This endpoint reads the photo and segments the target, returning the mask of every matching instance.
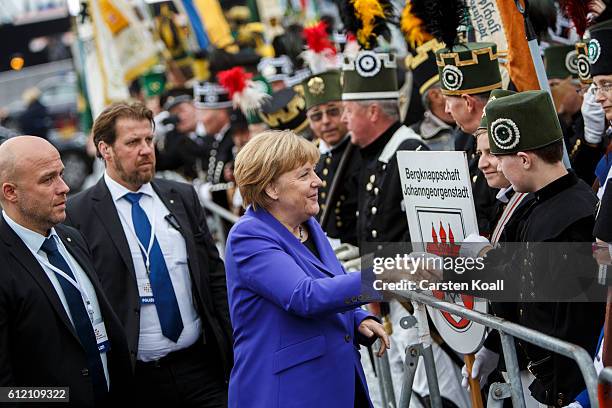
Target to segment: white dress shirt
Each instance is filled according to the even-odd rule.
[[[171,352],[189,347],[195,343],[201,334],[201,321],[193,302],[192,285],[189,271],[185,241],[180,232],[170,225],[164,217],[170,213],[152,187],[150,183],[146,183],[135,193],[143,193],[139,203],[149,219],[165,260],[177,300],[184,328],[176,343],[163,335],[155,304],[141,304],[139,337],[137,359],[144,362],[157,360]],[[104,178],[105,182],[110,192],[121,222],[130,249],[137,282],[148,279],[144,260],[136,237],[131,214],[132,205],[124,196],[131,191],[114,180],[105,171]]]
[[[93,310],[93,321],[96,322],[103,320],[95,290],[89,278],[80,265],[67,250],[53,227],[50,231],[50,235],[54,238],[60,253],[67,262],[75,277],[76,281],[84,292],[85,292]],[[2,214],[7,223],[31,251],[49,263],[47,255],[41,248],[47,237],[20,225],[9,217],[4,210]],[[53,286],[72,324],[74,325],[73,319],[65,296],[56,274],[53,270],[37,259]],[[110,385],[109,379],[107,359],[106,353],[100,353],[107,385]],[[86,307],[84,298],[82,304]]]

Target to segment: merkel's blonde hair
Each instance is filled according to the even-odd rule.
[[[252,205],[254,209],[261,207],[266,208],[271,200],[265,191],[266,186],[283,174],[307,163],[316,163],[320,155],[319,151],[313,143],[297,135],[291,131],[271,131],[265,131],[254,137],[240,150],[235,159],[234,176],[243,199],[243,206]]]

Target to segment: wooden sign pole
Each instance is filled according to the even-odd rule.
[[[475,354],[465,354],[464,357],[464,361],[466,365],[468,374],[468,379],[470,390],[470,396],[473,408],[483,408],[483,404],[480,384],[478,379],[473,379],[471,375],[473,366],[475,359]]]

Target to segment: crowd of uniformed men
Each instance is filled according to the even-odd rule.
[[[263,58],[255,65],[241,65],[250,75],[247,79],[269,95],[259,109],[240,111],[240,91],[211,82],[195,85],[195,90],[170,89],[159,98],[157,157],[157,170],[174,170],[188,180],[200,179],[215,202],[237,214],[243,212],[239,190],[233,188],[232,159],[252,135],[264,129],[290,129],[317,144],[322,155],[316,169],[321,180],[319,220],[331,241],[356,245],[365,242],[397,242],[410,240],[395,152],[405,150],[466,151],[480,234],[494,244],[501,241],[524,242],[610,241],[608,212],[610,205],[604,193],[611,161],[609,142],[612,95],[611,30],[607,21],[610,10],[591,17],[590,37],[573,45],[567,37],[562,45],[544,35],[539,39],[549,43],[543,54],[551,92],[516,92],[516,86],[501,69],[496,44],[453,39],[454,44],[444,44],[439,37],[413,44],[406,59],[372,46],[353,51],[356,37],[336,35],[332,18],[306,29],[327,37],[327,43],[314,52],[308,42],[304,46],[318,61],[284,47],[293,31],[283,34],[275,44],[278,56]],[[575,343],[594,354],[604,322],[604,305],[555,305],[535,311],[532,304],[517,304],[494,312],[513,321]],[[527,387],[532,383],[533,402],[561,406],[571,404],[583,386],[578,369],[567,360],[526,344],[518,348]],[[451,373],[463,363],[441,342],[435,363],[451,371],[438,370],[441,382],[453,378],[441,391],[447,402],[461,405],[468,403]],[[479,367],[490,366],[491,370],[480,369],[483,382],[496,369],[500,351],[499,340],[492,334],[476,357]],[[391,338],[399,346],[389,351],[394,380],[401,381],[403,347],[415,339],[398,329]],[[395,325],[407,312],[399,302],[391,302],[386,311]],[[417,373],[415,392],[425,398],[428,392],[423,372]],[[532,283],[535,264],[516,273]],[[499,125],[505,121],[516,127],[505,134]],[[565,149],[572,169],[562,160]],[[523,288],[526,297],[531,293],[528,282]],[[494,100],[491,114],[484,108]],[[597,206],[602,207],[596,223]]]
[[[65,227],[57,228],[58,239],[52,243],[39,242],[16,224],[32,215],[26,198],[14,192],[23,176],[13,160],[28,149],[46,149],[31,140],[6,145],[1,153],[4,219],[0,231],[8,248],[2,256],[10,260],[11,244],[26,257],[26,250],[13,242],[18,234],[41,263],[60,275],[70,275],[66,264],[81,265],[76,275],[65,281],[48,272],[52,284],[67,293],[51,306],[67,310],[79,336],[84,313],[73,304],[70,281],[83,282],[92,268],[110,273],[83,289],[92,299],[92,317],[102,314],[111,343],[118,323],[128,333],[125,351],[118,346],[102,363],[83,362],[83,377],[93,377],[93,394],[77,390],[70,396],[86,405],[93,399],[104,401],[109,379],[117,387],[121,380],[112,380],[121,353],[128,355],[145,401],[174,405],[202,393],[214,407],[220,402],[231,365],[231,334],[222,264],[205,223],[199,200],[208,199],[239,216],[245,210],[233,177],[233,158],[252,136],[266,129],[291,130],[317,144],[321,155],[316,171],[322,183],[319,193],[319,220],[333,245],[411,241],[395,153],[402,150],[466,151],[480,235],[493,244],[504,242],[600,242],[599,262],[606,264],[607,242],[612,242],[612,189],[605,189],[612,162],[612,145],[609,141],[612,118],[612,41],[611,6],[604,1],[600,12],[590,16],[588,34],[575,44],[557,35],[558,45],[544,34],[539,40],[550,43],[543,53],[551,91],[519,91],[500,65],[497,44],[469,41],[470,33],[427,36],[408,44],[408,57],[401,58],[375,39],[387,31],[339,33],[333,18],[325,18],[314,27],[291,27],[273,41],[275,56],[262,56],[247,43],[239,54],[209,53],[205,62],[196,58],[194,72],[210,69],[207,81],[194,81],[190,87],[175,87],[158,72],[144,77],[134,95],[152,109],[119,103],[97,118],[92,131],[98,154],[107,166],[100,183],[69,201],[66,223],[80,230],[87,242]],[[607,330],[604,304],[527,303],[493,304],[494,314],[579,345],[593,355],[598,366],[612,365],[612,357],[598,339]],[[579,370],[569,359],[527,344],[518,344],[522,376],[531,396],[527,404],[563,406],[588,403]],[[468,398],[460,383],[463,360],[435,334],[434,353],[445,406],[468,406]],[[382,308],[394,326],[390,359],[394,387],[399,398],[405,346],[416,341],[416,333],[399,329],[399,319],[412,311],[409,305],[394,301]],[[27,341],[0,358],[0,381],[10,385],[13,378],[27,378],[42,359],[57,365],[60,377],[63,363],[54,356],[31,356]],[[0,302],[12,315],[24,317],[9,330],[29,330],[27,326],[45,318],[47,311],[34,318],[27,312],[43,306],[25,302],[29,280],[13,293],[8,289],[24,278],[16,275],[1,285]],[[472,374],[486,384],[502,377],[499,339],[492,333],[478,353]],[[139,169],[152,163],[158,173],[195,183],[199,196],[173,182],[155,179],[151,190],[131,196],[124,183],[138,189],[149,180]],[[155,121],[154,149],[149,158],[135,157],[129,146],[148,134],[142,122]],[[522,295],[529,296],[539,264],[558,260],[526,259],[516,276],[524,281]],[[169,278],[165,265],[189,269],[192,278],[174,285],[178,293],[162,294]],[[422,403],[428,400],[426,374],[418,370],[413,390]],[[156,302],[166,302],[165,313],[147,315],[142,307],[153,290]],[[146,279],[156,259],[165,258],[158,282]],[[145,212],[153,219],[153,229],[168,225],[168,232],[149,240],[151,226]],[[217,362],[218,370],[199,366],[200,355]],[[56,337],[48,347],[58,351],[69,338]],[[16,337],[2,335],[0,347],[6,348]],[[227,223],[214,232],[224,238],[231,225]],[[43,167],[57,159],[51,152],[42,161]],[[80,338],[81,343],[96,348],[95,340]],[[91,253],[94,266],[79,252]],[[160,366],[172,367],[173,373],[158,370]],[[6,359],[14,359],[12,373]],[[0,328],[9,322],[0,316]],[[42,322],[39,335],[47,336]],[[180,314],[178,327],[172,313]],[[206,268],[205,278],[196,272]],[[54,287],[38,282],[48,291]]]

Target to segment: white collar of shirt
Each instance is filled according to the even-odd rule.
[[[350,138],[350,134],[347,133],[342,139],[342,140],[335,145],[331,146],[321,139],[319,139],[319,150],[321,155],[327,154],[327,153],[331,152],[336,149],[348,138]]]
[[[4,218],[9,225],[30,250],[37,254],[47,237],[44,236],[21,225],[16,222],[3,210],[2,214]],[[54,228],[51,228],[49,236],[53,236],[57,238],[56,243],[59,238]]]
[[[319,144],[319,151],[321,155],[322,155],[326,154],[332,150],[330,146],[322,139],[320,139]]]
[[[142,193],[151,197],[155,196],[154,195],[154,191],[150,182],[142,185],[136,192],[130,190],[124,186],[120,184],[111,178],[105,170],[104,176],[104,180],[110,192],[112,198],[114,202],[116,202],[123,198],[126,194],[131,193]]]
[[[74,274],[82,292],[84,291],[87,297],[91,302],[91,306],[93,309],[93,321],[98,322],[103,320],[96,292],[89,279],[86,273],[65,248],[54,228],[50,229],[49,237],[54,237],[59,251],[71,266],[72,273]],[[22,226],[10,218],[3,209],[2,215],[7,223],[15,232],[29,249],[36,254],[41,251],[41,247],[47,238],[40,234],[27,228]],[[74,324],[74,322],[66,297],[55,273],[50,269],[38,260],[58,296],[61,303],[70,321]],[[107,384],[110,384],[108,369],[108,363],[106,353],[100,355]]]
[[[495,198],[503,203],[508,203],[509,199],[507,195],[513,190],[513,186],[511,185],[508,187],[500,189]]]

